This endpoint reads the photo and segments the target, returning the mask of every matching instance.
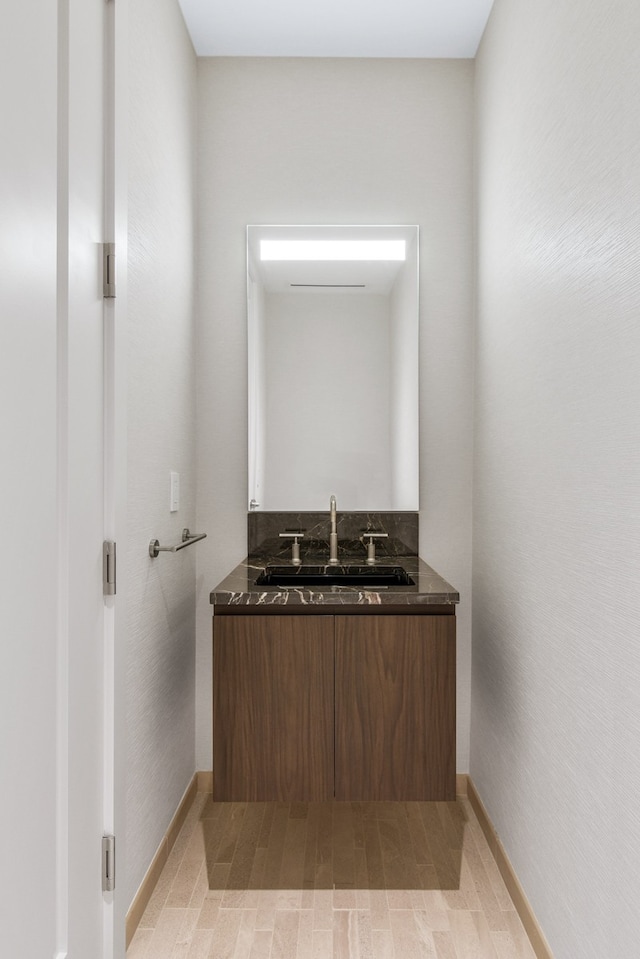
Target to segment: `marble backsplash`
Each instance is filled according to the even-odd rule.
[[[304,536],[300,541],[300,551],[304,561],[304,554],[329,554],[330,519],[328,510],[324,512],[248,512],[248,556],[253,557],[265,557],[287,559],[291,556],[291,540],[278,537],[281,532],[304,531]],[[338,556],[359,557],[366,558],[366,548],[361,539],[365,532],[385,532],[389,537],[376,540],[376,556],[380,559],[402,556],[418,556],[418,512],[342,512],[338,511],[337,521],[338,543]]]

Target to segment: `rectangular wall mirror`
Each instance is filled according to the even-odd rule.
[[[360,511],[418,510],[418,226],[285,226],[251,225],[247,229],[249,468],[249,509],[296,512],[325,510],[331,494],[336,494],[339,510]]]

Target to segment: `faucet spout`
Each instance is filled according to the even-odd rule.
[[[330,550],[329,565],[338,565],[338,547],[337,524],[337,507],[335,494],[330,496],[330,534],[329,538]]]

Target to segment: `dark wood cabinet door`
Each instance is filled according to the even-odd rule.
[[[387,616],[378,614],[370,616],[336,616],[335,723],[335,798],[341,800],[445,801],[455,799],[455,756],[456,684],[455,616]]]
[[[332,616],[224,616],[214,616],[213,673],[214,701],[214,797],[222,801],[320,801],[333,798],[334,754],[334,624]]]

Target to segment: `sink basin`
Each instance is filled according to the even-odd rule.
[[[256,578],[255,585],[303,588],[317,586],[358,586],[365,588],[415,585],[414,581],[402,566],[368,566],[340,565],[335,567],[329,566],[301,566],[296,568],[291,566],[269,566]]]

